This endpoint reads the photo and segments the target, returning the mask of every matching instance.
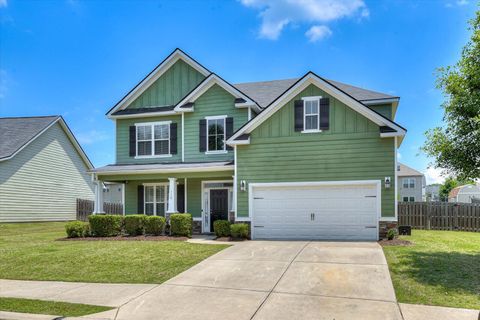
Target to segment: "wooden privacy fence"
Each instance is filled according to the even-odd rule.
[[[85,199],[80,199],[76,198],[76,220],[87,221],[89,216],[93,212],[94,208],[94,201]],[[103,207],[104,212],[108,214],[112,214],[123,215],[123,205],[119,203],[110,203],[104,202]]]
[[[439,230],[450,230],[469,231],[480,232],[480,204],[458,203],[434,202],[403,202],[398,204],[398,213],[399,225],[409,225],[416,229]]]

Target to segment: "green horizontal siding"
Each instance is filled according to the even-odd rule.
[[[126,108],[137,108],[174,105],[180,101],[185,96],[205,78],[203,75],[188,64],[182,60],[177,60],[169,69],[135,100]]]
[[[181,145],[182,138],[181,121],[181,115],[170,115],[172,116],[151,117],[119,119],[116,120],[116,164],[125,164],[158,163],[181,162],[181,154],[182,150]],[[148,158],[138,159],[129,156],[129,127],[135,125],[135,123],[150,122],[159,122],[162,121],[172,121],[173,123],[177,123],[177,154],[173,155],[170,157]]]
[[[237,146],[237,165],[238,183],[244,179],[247,183],[272,182],[320,181],[367,180],[382,180],[382,217],[394,217],[394,184],[388,189],[383,188],[383,179],[388,176],[394,180],[394,138],[380,138],[378,126],[339,101],[328,95],[315,86],[311,85],[268,119],[251,133],[251,144]],[[294,131],[294,101],[306,96],[321,96],[330,98],[330,129],[321,133],[313,133],[305,134]],[[238,192],[238,217],[248,217],[248,191]]]
[[[233,151],[229,151],[225,154],[211,154],[207,155],[203,152],[199,152],[199,121],[207,116],[217,116],[226,115],[234,118],[234,131],[241,127],[248,119],[248,108],[235,108],[234,103],[235,98],[233,96],[218,85],[214,85],[195,101],[194,112],[190,113],[185,113],[185,162],[192,162],[216,161],[233,160]]]

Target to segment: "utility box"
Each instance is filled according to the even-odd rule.
[[[399,235],[406,235],[410,236],[411,234],[411,226],[399,226],[398,229]]]

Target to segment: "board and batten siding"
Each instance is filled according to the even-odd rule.
[[[274,182],[368,180],[382,180],[381,201],[382,217],[394,217],[395,190],[394,181],[394,138],[380,138],[378,125],[353,110],[344,104],[330,96],[314,85],[311,85],[275,113],[251,133],[251,144],[237,146],[237,185],[238,190],[237,205],[237,217],[248,217],[248,191],[240,191],[240,182],[244,179],[247,183]],[[303,133],[294,131],[294,101],[307,96],[321,96],[330,98],[330,129],[321,133]],[[388,190],[384,188],[384,177],[391,177],[392,185]]]
[[[61,127],[57,122],[11,159],[0,162],[0,222],[45,221],[55,221],[74,220],[76,216],[76,198],[94,200],[94,187],[90,177],[87,173],[88,168],[79,154]]]
[[[181,115],[168,115],[170,116],[150,117],[145,117],[121,119],[116,119],[116,164],[131,164],[154,163],[158,163],[181,162],[182,155],[181,154],[182,150],[181,145],[182,140],[181,119]],[[135,157],[130,157],[129,150],[129,127],[139,123],[156,122],[162,122],[165,121],[170,121],[177,124],[177,154],[174,154],[170,157],[156,157],[135,159]]]
[[[199,121],[208,116],[220,116],[224,115],[234,118],[233,124],[234,132],[239,129],[242,125],[248,121],[248,108],[236,108],[234,105],[235,97],[219,86],[215,84],[195,101],[194,112],[186,113],[184,118],[185,126],[185,162],[200,162],[217,161],[234,160],[233,149],[223,154],[207,154],[199,151]]]
[[[390,104],[381,104],[377,105],[369,105],[368,107],[371,109],[384,116],[391,120],[393,120],[392,115],[392,105]]]
[[[175,105],[206,77],[203,75],[181,59],[176,62],[136,99],[126,108],[140,108],[158,106],[164,106]]]

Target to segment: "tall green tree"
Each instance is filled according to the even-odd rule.
[[[445,180],[445,182],[440,186],[439,191],[439,196],[441,201],[448,201],[448,196],[451,190],[458,186],[460,184],[459,183],[456,178],[451,177],[447,177]]]
[[[476,17],[470,21],[471,38],[462,51],[460,60],[453,66],[438,69],[437,88],[441,89],[446,97],[443,105],[445,126],[432,129],[426,132],[427,139],[422,149],[429,156],[433,158],[435,167],[444,168],[451,174],[461,179],[480,179],[480,11],[476,11]]]

